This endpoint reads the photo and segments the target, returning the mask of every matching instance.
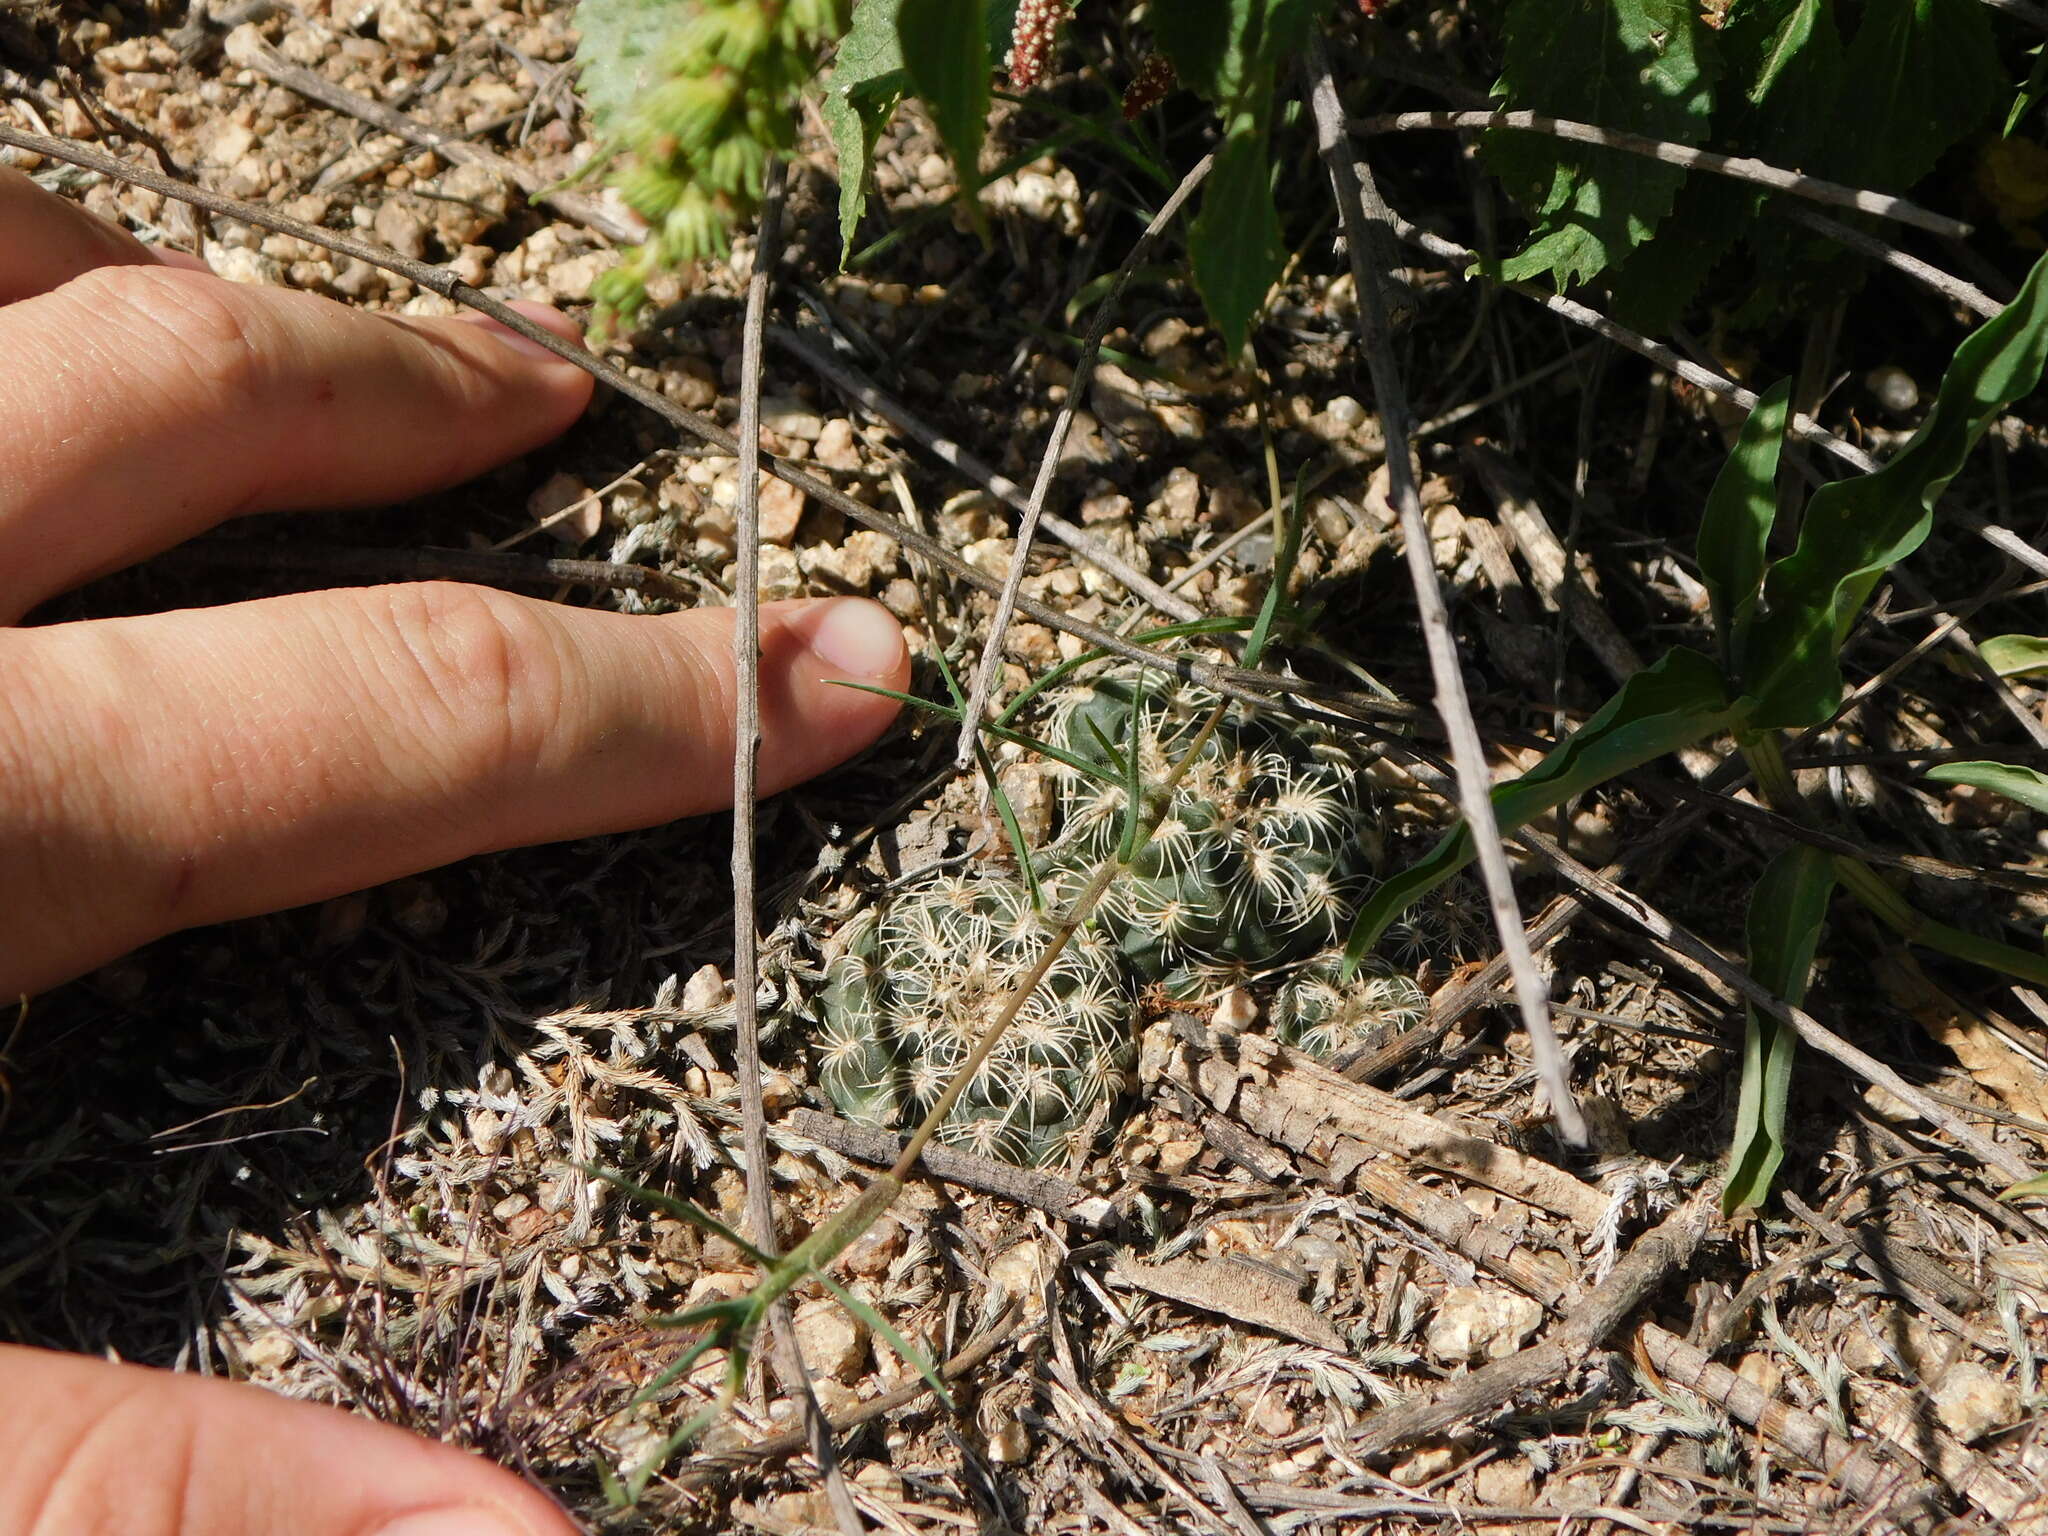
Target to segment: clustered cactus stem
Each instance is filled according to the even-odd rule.
[[[598,312],[592,335],[601,340],[617,324],[631,324],[646,303],[648,282],[655,274],[726,252],[734,225],[758,210],[769,160],[792,150],[803,90],[816,73],[824,52],[847,28],[851,0],[702,0],[680,7],[663,0],[582,0],[577,14],[583,34],[584,90],[601,137],[601,150],[588,169],[605,168],[623,200],[649,224],[646,238],[593,286]]]
[[[1126,818],[1124,780],[1133,767],[1141,783],[1162,783],[1164,765],[1178,757],[1185,764],[1154,831],[1101,903],[1102,920],[1138,971],[1183,998],[1243,972],[1271,969],[1336,941],[1377,861],[1379,844],[1360,769],[1333,737],[1224,708],[1209,691],[1175,682],[1143,688],[1131,673],[1115,673],[1061,695],[1053,716],[1053,736],[1071,761],[1054,765],[1064,829],[1050,871],[1053,890],[1069,888],[1081,872],[1116,852]],[[1205,714],[1215,717],[1197,749],[1192,743]],[[1074,761],[1093,763],[1099,772],[1083,772]]]
[[[1119,1092],[1134,1049],[1135,997],[1130,975],[1114,945],[1088,924],[1117,878],[1129,872],[1127,856],[1102,859],[1056,921],[1042,917],[1021,885],[1003,876],[945,877],[921,884],[860,918],[841,936],[820,997],[822,1086],[840,1109],[856,1120],[886,1124],[919,1117],[892,1176],[905,1178],[933,1136],[1024,1163],[1048,1163],[1069,1149],[1094,1108]],[[1186,774],[1207,748],[1225,714],[1219,702],[1126,823],[1127,839],[1141,851],[1159,826]]]

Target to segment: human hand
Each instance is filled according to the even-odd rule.
[[[651,824],[727,804],[734,733],[729,609],[645,619],[559,606],[476,587],[432,583],[323,592],[147,617],[0,630],[0,998],[40,990],[171,930],[318,900],[479,852]],[[468,478],[561,432],[588,403],[589,376],[485,321],[375,316],[302,294],[226,284],[187,258],[161,261],[129,237],[3,167],[0,174],[0,627],[49,596],[248,511],[384,503]],[[0,1533],[117,1530],[129,1536],[558,1533],[571,1528],[544,1498],[498,1468],[392,1429],[233,1385],[0,1347]],[[834,680],[905,687],[909,667],[899,627],[874,603],[844,598],[763,608],[761,793],[771,793],[839,763],[881,733],[895,706]]]

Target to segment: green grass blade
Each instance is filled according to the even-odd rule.
[[[1699,652],[1678,648],[1633,677],[1577,731],[1532,770],[1491,793],[1502,835],[1567,799],[1580,795],[1621,773],[1729,727],[1740,719],[1744,704],[1730,702],[1719,669]],[[1475,856],[1470,830],[1461,822],[1416,864],[1380,885],[1362,906],[1347,941],[1346,970],[1353,971],[1389,925],[1415,900],[1445,882]]]
[[[571,1164],[586,1175],[601,1179],[629,1196],[654,1206],[700,1229],[729,1241],[755,1262],[770,1266],[775,1262],[735,1232],[694,1204],[638,1184],[613,1171],[592,1165]]]
[[[1009,798],[1001,783],[994,763],[985,746],[977,741],[975,750],[977,764],[988,786],[992,800],[1003,825],[1021,874],[1027,887],[1034,910],[1042,912],[1045,908],[1044,898],[1028,845]]]
[[[1944,378],[1931,413],[1906,447],[1878,472],[1824,486],[1809,502],[1795,550],[1770,566],[1764,584],[1764,614],[1749,632],[1741,672],[1744,688],[1758,700],[1752,723],[1760,728],[1805,727],[1827,719],[1839,705],[1843,688],[1838,658],[1841,645],[1872,589],[1888,567],[1916,552],[1931,528],[1934,505],[1994,418],[2035,388],[2048,361],[2048,256],[2042,257],[2011,304],[1963,341]]]
[[[876,1309],[821,1272],[813,1271],[817,1279],[832,1296],[875,1335],[883,1339],[900,1358],[918,1372],[949,1412],[954,1406],[946,1387],[933,1364]]]
[[[1788,409],[1790,381],[1785,379],[1766,392],[1746,420],[1737,443],[1716,478],[1707,501],[1697,541],[1697,559],[1709,594],[1716,637],[1724,669],[1743,653],[1743,640],[1751,622],[1767,563],[1766,546],[1776,513],[1776,480]]]
[[[2044,814],[2048,814],[2048,775],[2036,769],[1987,761],[1966,761],[1944,764],[1928,769],[1923,776],[1933,782],[1964,784],[2001,794]]]
[[[1833,856],[1822,850],[1799,844],[1772,860],[1751,894],[1747,922],[1750,969],[1758,981],[1795,1007],[1803,1000],[1835,882]],[[1743,1072],[1737,1116],[1722,1204],[1725,1215],[1757,1206],[1765,1199],[1786,1152],[1784,1136],[1797,1037],[1779,1021],[1751,1007],[1747,1011]]]
[[[1268,641],[1275,621],[1284,604],[1300,549],[1303,528],[1302,503],[1304,491],[1309,481],[1309,473],[1305,468],[1297,474],[1290,506],[1280,512],[1283,537],[1276,543],[1269,585],[1253,628],[1247,639],[1242,664],[1247,670],[1256,667]]]
[[[1127,865],[1136,857],[1144,833],[1144,786],[1141,779],[1141,736],[1143,711],[1146,699],[1147,676],[1141,672],[1134,682],[1129,715],[1124,788],[1126,797],[1123,834],[1119,846],[1119,862]]]
[[[1099,783],[1122,783],[1121,777],[1105,774],[1102,764],[1065,750],[1052,743],[1004,727],[991,720],[983,725],[984,731],[1000,740],[1017,743],[1072,768]],[[831,685],[873,694],[924,710],[942,719],[959,721],[962,709],[885,687],[833,679]]]

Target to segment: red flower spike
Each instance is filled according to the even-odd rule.
[[[1176,77],[1174,67],[1164,55],[1154,52],[1144,59],[1122,97],[1122,115],[1126,121],[1131,121],[1162,100],[1173,88]]]
[[[1006,63],[1012,85],[1019,90],[1028,90],[1040,83],[1049,72],[1058,30],[1067,16],[1068,0],[1020,0],[1015,17],[1012,45]]]

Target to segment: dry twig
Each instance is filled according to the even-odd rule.
[[[1410,419],[1405,387],[1389,343],[1382,273],[1366,260],[1374,225],[1385,225],[1387,216],[1368,167],[1351,149],[1322,37],[1312,31],[1306,55],[1310,103],[1319,145],[1333,184],[1359,301],[1360,329],[1388,446],[1389,496],[1398,511],[1421,628],[1456,769],[1457,805],[1469,828],[1502,947],[1507,956],[1524,1025],[1530,1037],[1533,1062],[1562,1136],[1574,1146],[1586,1145],[1587,1129],[1570,1089],[1567,1068],[1549,1016],[1546,991],[1525,940],[1510,873],[1491,802],[1491,776],[1466,694],[1454,639],[1438,583],[1411,462]],[[1369,225],[1361,194],[1374,203],[1376,219]]]

